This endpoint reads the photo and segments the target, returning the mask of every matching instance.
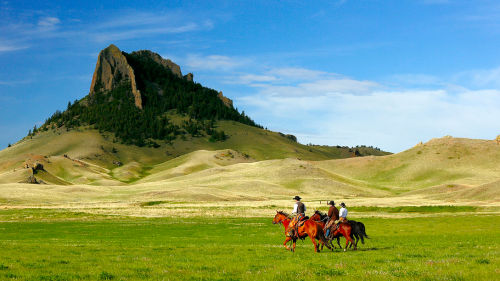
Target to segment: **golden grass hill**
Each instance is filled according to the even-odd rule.
[[[321,198],[376,198],[417,197],[432,200],[473,198],[479,200],[496,200],[499,196],[498,188],[500,180],[500,147],[497,141],[458,139],[448,137],[433,140],[397,154],[392,154],[373,147],[362,146],[353,148],[334,146],[301,145],[293,135],[269,131],[235,108],[232,100],[215,90],[207,88],[193,81],[193,74],[183,75],[179,66],[155,53],[145,50],[126,53],[111,45],[99,53],[89,93],[81,99],[70,102],[65,112],[57,111],[39,128],[34,127],[22,140],[0,151],[0,202],[40,202],[48,198],[52,201],[63,200],[70,201],[80,197],[116,200],[141,200],[148,198],[195,200],[266,200],[294,195],[298,192]],[[47,186],[36,191],[37,186]]]

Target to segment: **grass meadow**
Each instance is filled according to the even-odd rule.
[[[500,280],[500,216],[485,216],[472,212],[472,216],[453,212],[431,218],[391,218],[373,217],[358,220],[364,222],[370,239],[356,251],[327,250],[314,254],[311,240],[298,241],[296,253],[286,251],[282,245],[284,238],[282,227],[272,224],[273,212],[264,218],[141,218],[91,215],[84,213],[54,211],[45,209],[26,209],[22,210],[0,210],[0,280],[340,280]]]

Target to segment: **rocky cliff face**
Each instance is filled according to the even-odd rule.
[[[224,96],[223,95],[221,91],[218,94],[219,99],[221,99],[226,106],[231,107],[233,106],[233,101],[230,99]]]
[[[150,58],[159,64],[164,66],[166,68],[171,70],[174,74],[180,78],[183,78],[189,81],[193,82],[193,73],[189,73],[183,77],[180,67],[169,59],[163,59],[159,54],[152,52],[148,50],[139,50],[141,51],[137,51],[130,53],[133,55]]]
[[[111,45],[100,52],[98,58],[95,71],[94,73],[90,90],[90,94],[93,94],[98,84],[101,84],[103,91],[111,91],[115,85],[123,79],[130,79],[136,106],[142,109],[142,99],[140,91],[137,88],[134,70],[132,68],[127,62],[126,58],[118,48],[114,45]]]

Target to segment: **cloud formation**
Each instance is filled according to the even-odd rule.
[[[79,43],[83,40],[87,42],[108,43],[115,43],[126,40],[133,40],[141,38],[153,38],[157,36],[188,33],[203,30],[210,30],[214,28],[215,24],[213,21],[204,17],[198,17],[180,12],[172,12],[168,13],[160,12],[145,12],[128,10],[126,11],[120,11],[111,16],[105,17],[103,21],[100,17],[96,22],[72,18],[66,20],[63,18],[55,16],[43,16],[37,19],[39,14],[47,14],[44,12],[38,12],[25,15],[21,20],[17,18],[9,21],[9,24],[0,29],[0,37],[3,34],[12,40],[23,43],[23,46],[35,46],[43,43],[47,38],[65,40],[65,44],[70,42]],[[0,51],[9,51],[22,49],[0,43]]]
[[[500,116],[500,91],[496,90],[466,91],[459,94],[450,93],[444,90],[423,91],[415,90],[405,91],[375,91],[368,95],[355,95],[341,94],[334,96],[317,96],[303,97],[256,95],[244,97],[238,100],[254,108],[248,113],[252,116],[258,116],[258,120],[270,120],[277,127],[285,127],[289,124],[294,124],[295,131],[301,143],[316,143],[334,145],[372,145],[398,152],[408,149],[419,141],[426,141],[432,138],[447,135],[458,137],[475,136],[492,139],[498,134],[499,127],[494,120],[499,120]],[[419,135],[421,139],[415,141],[415,134]]]
[[[53,17],[44,17],[46,18],[41,18],[38,22],[38,26],[45,28],[53,27],[61,22],[60,19]]]
[[[228,71],[239,67],[245,63],[242,61],[228,56],[214,55],[205,56],[195,55],[192,54],[187,57],[186,61],[186,65],[191,68],[196,69],[203,70],[207,70]]]

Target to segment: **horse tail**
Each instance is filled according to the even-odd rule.
[[[360,226],[362,233],[362,237],[364,236],[365,238],[370,239],[372,238],[368,237],[368,236],[365,231],[365,225],[363,223],[359,223],[361,227]]]
[[[364,238],[370,239],[366,233],[365,230],[365,225],[363,223],[359,222],[358,221],[356,227],[357,233],[358,233],[361,240],[362,244],[366,244],[364,242]]]
[[[361,227],[361,223],[358,222],[353,220],[349,220],[349,222],[351,226],[351,237],[352,239],[356,238],[357,240],[361,239],[363,245],[364,244],[363,235],[363,233]]]

